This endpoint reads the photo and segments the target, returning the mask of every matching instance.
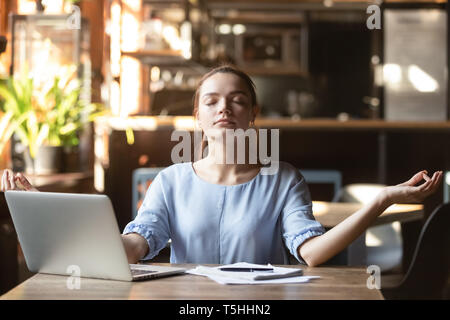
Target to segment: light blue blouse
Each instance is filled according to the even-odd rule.
[[[123,234],[135,232],[141,235],[148,241],[149,253],[142,260],[152,259],[172,239],[170,263],[229,264],[239,262],[245,262],[263,264],[288,264],[288,255],[285,248],[301,262],[305,263],[297,253],[298,246],[311,237],[323,234],[326,230],[313,218],[310,194],[304,179],[298,170],[288,163],[280,162],[278,172],[272,175],[264,175],[260,173],[251,180],[242,184],[228,186],[209,183],[197,176],[191,163],[175,164],[161,171],[153,181],[147,192],[136,218],[125,227]]]

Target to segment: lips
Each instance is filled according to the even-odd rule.
[[[227,118],[222,118],[224,119],[220,119],[214,123],[217,124],[222,123],[226,124],[230,123],[228,124],[234,124],[234,122]]]

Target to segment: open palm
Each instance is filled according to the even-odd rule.
[[[390,186],[386,188],[387,195],[392,203],[420,203],[427,197],[436,191],[442,179],[442,171],[436,171],[431,178],[427,175],[428,171],[424,170],[417,173],[411,178],[407,181],[403,183],[394,186]],[[426,181],[419,185],[419,184],[422,180]]]

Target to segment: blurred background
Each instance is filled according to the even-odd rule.
[[[192,100],[198,81],[209,69],[224,63],[231,63],[249,74],[256,85],[261,112],[255,123],[257,127],[280,129],[280,160],[290,162],[301,170],[331,170],[338,173],[342,186],[360,183],[383,185],[402,182],[421,169],[450,171],[448,83],[448,2],[442,1],[273,0],[40,0],[0,0],[0,168],[26,172],[35,185],[45,191],[103,193],[112,199],[120,230],[132,219],[134,207],[132,174],[139,168],[152,167],[161,168],[171,165],[171,150],[179,141],[171,141],[171,133],[178,128],[193,131]],[[21,258],[15,233],[2,194],[0,211],[1,227],[0,255]],[[28,276],[17,271],[21,260],[4,258],[1,263],[0,293]],[[313,200],[331,201],[337,197],[332,181],[310,186]],[[425,217],[440,203],[448,200],[448,180],[436,194],[425,201]]]

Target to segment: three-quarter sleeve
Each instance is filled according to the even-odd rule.
[[[126,225],[122,234],[137,233],[147,240],[149,248],[149,253],[140,260],[146,260],[151,259],[157,255],[161,249],[163,249],[167,243],[170,237],[169,232],[169,220],[166,202],[166,197],[162,182],[161,174],[158,174],[148,189],[142,204],[135,219]]]
[[[282,223],[282,233],[285,244],[291,253],[300,263],[305,264],[305,262],[298,254],[297,248],[305,241],[310,238],[325,233],[325,230],[321,224],[317,221],[315,219],[312,212],[312,203],[308,187],[303,177],[299,176],[298,182],[296,183],[289,189],[286,200],[281,213]]]

